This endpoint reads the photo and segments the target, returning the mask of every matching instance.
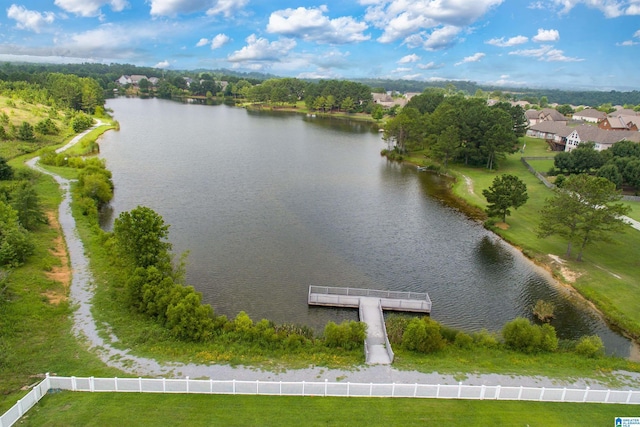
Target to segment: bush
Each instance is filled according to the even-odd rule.
[[[591,336],[585,336],[581,338],[578,342],[575,347],[575,352],[581,355],[588,357],[595,357],[604,354],[604,345],[600,337],[596,335]]]
[[[349,321],[345,321],[338,325],[330,321],[326,326],[324,331],[325,343],[328,347],[339,347],[348,350],[352,350],[361,347],[366,337],[366,324],[362,322]]]
[[[557,350],[558,345],[558,340],[554,329],[551,325],[546,324],[541,327],[533,324],[528,320],[524,318],[516,318],[504,326],[502,334],[506,345],[512,349],[526,353],[532,353],[540,351],[545,351],[549,352]]]
[[[55,124],[50,118],[46,118],[37,123],[35,127],[35,131],[43,135],[53,135],[58,134],[59,130]]]
[[[498,346],[498,340],[495,335],[489,332],[485,329],[483,329],[479,332],[475,333],[472,335],[475,345],[484,348],[494,348]]]
[[[440,333],[440,325],[436,322],[428,318],[419,319],[414,317],[409,323],[403,335],[402,346],[409,350],[425,353],[431,353],[443,349],[447,343]]]
[[[456,347],[464,349],[468,349],[472,347],[473,345],[474,340],[473,339],[470,335],[463,332],[458,332],[456,335],[455,340],[454,342]]]
[[[31,141],[35,140],[35,135],[33,126],[30,123],[26,122],[22,122],[22,123],[19,128],[18,127],[16,133],[17,131],[16,138],[25,141]]]
[[[83,131],[89,128],[93,125],[93,118],[92,118],[86,114],[82,113],[78,113],[71,121],[71,126],[74,132],[78,133]]]
[[[402,337],[407,326],[411,318],[409,317],[396,314],[390,314],[385,321],[386,325],[387,335],[390,343],[395,344],[402,344]]]

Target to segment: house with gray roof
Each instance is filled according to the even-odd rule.
[[[567,119],[563,114],[554,109],[550,108],[545,108],[541,110],[530,109],[525,112],[525,114],[531,126],[544,121],[561,122],[566,123]]]
[[[638,127],[636,123],[638,120],[634,122],[634,118],[638,118],[637,116],[629,117],[630,116],[625,117],[620,115],[616,117],[610,116],[599,122],[597,126],[601,129],[606,130],[620,131],[621,130],[638,131]]]
[[[573,120],[580,120],[585,122],[598,123],[603,120],[606,119],[607,115],[600,111],[592,108],[588,108],[579,112],[575,112],[573,115]]]
[[[536,138],[545,139],[553,151],[565,151],[567,137],[575,128],[567,126],[567,122],[542,121],[541,122],[529,127],[527,131],[527,136]]]
[[[627,131],[623,130],[614,132],[601,129],[599,127],[588,125],[581,125],[572,129],[572,132],[567,136],[566,141],[565,151],[570,151],[574,149],[581,143],[594,142],[595,144],[594,148],[598,151],[602,151],[608,149],[615,143],[623,140],[627,140],[640,143],[640,132],[636,131]]]

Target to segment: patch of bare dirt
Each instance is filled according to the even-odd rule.
[[[465,181],[468,193],[471,195],[475,195],[473,184],[473,180],[469,177],[465,175],[462,175]]]
[[[502,222],[498,222],[493,225],[499,229],[506,230],[510,228],[509,224]]]
[[[581,276],[581,273],[576,272],[570,269],[564,265],[565,261],[556,255],[548,254],[548,257],[551,258],[558,268],[565,281],[571,283],[575,283],[577,279]]]
[[[47,216],[51,227],[59,231],[59,235],[53,240],[54,248],[50,249],[50,253],[60,260],[61,265],[52,267],[51,271],[47,272],[46,276],[50,279],[55,281],[61,283],[63,287],[63,291],[49,290],[44,293],[50,303],[56,305],[64,301],[66,301],[69,287],[71,282],[71,270],[69,266],[69,258],[66,246],[62,235],[57,217],[54,212],[47,212]]]

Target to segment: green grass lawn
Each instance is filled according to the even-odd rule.
[[[525,402],[388,398],[362,398],[263,396],[183,395],[122,393],[83,393],[64,392],[48,395],[23,418],[20,426],[118,426],[124,425],[147,426],[308,426],[456,426],[460,425],[479,426],[613,426],[615,417],[636,416],[640,412],[636,406],[621,405]]]
[[[640,221],[640,202],[626,202],[631,208],[631,212],[627,215],[630,217],[638,221]]]
[[[546,202],[553,194],[525,168],[519,158],[523,155],[518,152],[500,163],[498,171],[491,171],[481,168],[473,168],[455,165],[451,170],[458,178],[453,188],[454,192],[469,203],[484,209],[487,201],[482,195],[482,190],[491,186],[494,178],[500,174],[508,173],[516,175],[526,183],[529,199],[526,204],[507,217],[508,228],[503,230],[488,223],[495,232],[520,249],[528,256],[539,263],[549,266],[557,277],[569,283],[603,310],[609,319],[628,331],[636,337],[640,337],[640,295],[637,291],[640,285],[640,260],[635,249],[640,248],[640,232],[629,227],[623,233],[614,235],[611,243],[601,242],[588,246],[585,250],[582,263],[574,260],[577,255],[577,247],[570,258],[565,257],[567,242],[557,237],[540,239],[535,235],[539,222],[539,212]],[[544,141],[527,138],[527,156],[552,154],[548,150]],[[562,257],[563,265],[552,263],[549,254]],[[640,209],[637,204],[633,204],[634,210],[631,216],[638,216]]]

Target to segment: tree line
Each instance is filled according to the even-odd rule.
[[[455,95],[446,97],[444,91],[430,88],[420,95],[414,96],[400,112],[397,116],[389,120],[385,127],[384,138],[395,144],[394,152],[401,155],[411,151],[426,151],[434,158],[440,161],[446,168],[451,161],[470,165],[483,166],[492,170],[507,154],[515,152],[517,148],[517,137],[525,135],[527,123],[523,108],[506,103],[499,103],[493,106],[488,106],[486,100]],[[386,150],[385,154],[394,154]]]

